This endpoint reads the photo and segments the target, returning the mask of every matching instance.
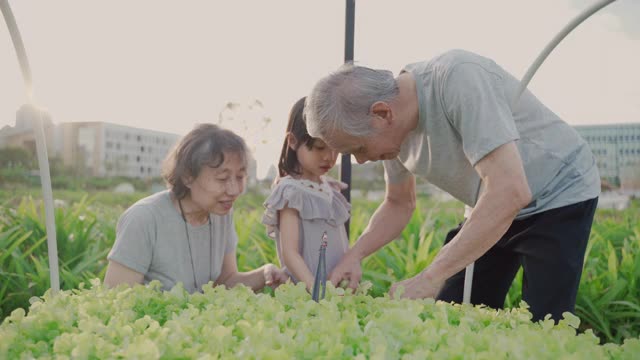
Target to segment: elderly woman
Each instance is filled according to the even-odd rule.
[[[108,256],[109,262],[104,281],[107,286],[114,286],[122,283],[137,284],[158,280],[162,283],[165,290],[169,290],[180,281],[188,292],[198,291],[209,282],[230,287],[241,283],[257,291],[266,286],[276,286],[288,279],[283,271],[270,263],[248,273],[238,272],[236,258],[237,237],[232,216],[232,204],[243,191],[246,179],[247,149],[244,140],[232,132],[211,124],[200,124],[180,140],[165,161],[164,177],[169,189],[144,198],[133,205],[123,213],[117,224],[115,244]]]

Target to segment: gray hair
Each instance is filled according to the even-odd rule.
[[[339,131],[351,136],[360,138],[370,136],[374,131],[371,126],[370,109],[375,102],[382,101],[388,102],[398,95],[399,91],[397,83],[391,71],[385,70],[378,70],[346,63],[336,71],[318,81],[307,98],[305,105],[305,114],[307,129],[311,136],[326,139],[337,131]]]
[[[239,154],[246,167],[248,156],[248,149],[244,140],[233,132],[213,124],[198,124],[174,146],[164,161],[162,175],[167,185],[178,199],[182,199],[190,193],[190,189],[185,182],[185,178],[196,178],[205,166],[216,168],[222,165],[225,159],[225,152]]]

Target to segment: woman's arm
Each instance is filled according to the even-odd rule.
[[[106,272],[104,280],[104,284],[108,287],[114,287],[120,284],[124,283],[129,285],[142,284],[144,276],[144,274],[140,273],[129,268],[117,262],[113,261],[109,261]]]
[[[143,283],[144,276],[148,271],[151,265],[153,250],[153,243],[151,240],[156,236],[157,230],[155,226],[156,222],[148,206],[138,205],[133,205],[124,212],[120,217],[116,226],[116,236],[114,244],[107,258],[109,262],[107,268],[104,281],[104,284],[109,287],[113,287],[123,283],[131,285]]]
[[[276,287],[287,281],[287,276],[283,271],[272,264],[266,264],[258,268],[248,272],[238,272],[236,256],[236,252],[234,251],[225,255],[223,259],[223,263],[221,272],[215,283],[216,286],[221,285],[231,288],[239,284],[242,284],[249,287],[255,291],[260,291],[266,286]]]

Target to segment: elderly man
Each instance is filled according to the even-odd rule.
[[[594,158],[587,144],[576,132],[528,91],[513,105],[519,81],[490,59],[463,50],[452,50],[429,61],[407,65],[396,78],[390,71],[347,65],[322,79],[316,84],[307,100],[305,113],[309,134],[322,139],[340,152],[352,154],[360,162],[384,160],[386,195],[360,238],[329,276],[333,284],[347,278],[354,287],[361,278],[361,260],[397,237],[410,219],[416,203],[415,176],[419,176],[452,195],[472,209],[462,224],[448,234],[444,245],[432,263],[417,276],[392,285],[391,293],[401,285],[405,288],[404,296],[412,298],[434,297],[439,300],[461,302],[465,267],[476,260],[471,302],[497,308],[503,307],[506,294],[520,265],[524,267],[523,298],[529,305],[535,321],[549,314],[558,320],[564,311],[573,311],[587,243],[600,190],[600,181]]]

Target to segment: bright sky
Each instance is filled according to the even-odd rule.
[[[338,67],[344,59],[344,1],[207,1],[189,2],[140,0],[99,2],[82,0],[46,2],[28,0],[10,1],[28,53],[33,74],[36,104],[48,109],[56,123],[71,121],[103,121],[182,134],[188,132],[196,123],[217,121],[227,102],[239,103],[240,107],[225,124],[247,138],[257,151],[258,176],[263,176],[271,163],[275,163],[282,143],[289,109],[296,100],[307,93],[317,79]],[[355,59],[364,65],[398,71],[407,63],[428,59],[448,49],[463,48],[492,58],[520,78],[536,56],[557,32],[593,0],[392,1],[360,0],[356,5]],[[618,0],[583,23],[560,44],[537,73],[529,88],[569,124],[622,123],[640,122],[640,2],[636,0]],[[4,22],[0,19],[0,127],[14,124],[16,111],[26,100],[24,87],[12,44]],[[272,120],[265,129],[261,125],[264,117]],[[258,99],[262,106],[252,106]]]

